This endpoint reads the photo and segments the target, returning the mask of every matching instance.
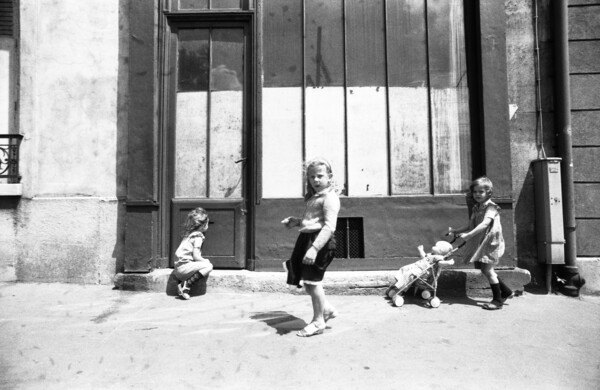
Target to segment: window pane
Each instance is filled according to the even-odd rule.
[[[241,91],[244,81],[244,71],[243,67],[244,61],[244,40],[243,29],[239,28],[235,29],[212,29],[212,54],[211,85],[211,91]]]
[[[243,192],[242,185],[242,165],[235,162],[243,157],[242,147],[243,141],[243,92],[242,88],[244,72],[243,68],[244,58],[244,39],[243,28],[235,29],[213,29],[211,37],[212,41],[212,57],[210,105],[210,173],[209,198],[220,198],[241,197]]]
[[[207,9],[208,7],[209,0],[179,0],[179,8],[180,10],[189,9]]]
[[[242,0],[211,0],[210,4],[210,8],[213,9],[240,9],[240,1]]]
[[[343,0],[306,0],[305,4],[306,20],[306,39],[305,46],[306,58],[305,63],[306,85],[314,87],[331,86],[344,86],[343,29]]]
[[[302,2],[297,0],[264,1],[263,48],[263,59],[264,87],[282,87],[301,86],[303,78],[302,69]]]
[[[468,98],[468,92],[464,29],[464,17],[463,2],[459,0],[434,0],[428,2],[428,21],[431,97],[431,113],[432,117],[434,193],[457,193],[467,188],[471,178],[472,167],[471,156],[471,143]]]
[[[425,15],[425,0],[387,0],[387,20],[389,103],[391,155],[391,191],[393,195],[406,194],[431,194],[430,165],[430,155],[427,68],[427,53]]]
[[[177,72],[178,76],[178,92],[176,98],[176,119],[175,142],[176,153],[175,162],[175,197],[183,198],[188,197],[207,197],[207,146],[206,142],[207,132],[207,119],[209,52],[209,29],[188,29],[179,31]]]
[[[349,87],[356,86],[385,86],[385,72],[384,5],[383,0],[346,0],[346,38],[347,50],[346,56],[347,66],[347,83]]]
[[[178,60],[178,91],[182,92],[187,91],[208,91],[209,51],[209,44],[208,42],[209,34],[207,29],[191,29],[179,31]]]
[[[207,172],[206,168],[207,160],[207,146],[206,142],[207,128],[207,91],[177,93],[176,112],[175,157],[175,198],[198,198],[207,196]]]

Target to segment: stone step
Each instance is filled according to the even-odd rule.
[[[190,295],[200,295],[212,290],[236,290],[246,292],[268,292],[303,293],[303,290],[285,284],[286,277],[284,272],[254,272],[246,270],[213,270],[207,279],[194,285]],[[328,271],[326,275],[323,284],[326,294],[335,295],[383,295],[386,289],[395,282],[394,275],[397,271]],[[486,297],[491,295],[488,281],[479,270],[471,269],[445,269],[441,274],[438,280],[438,295]],[[154,292],[165,293],[169,295],[177,295],[177,280],[172,273],[173,269],[158,269],[148,273],[120,273],[115,276],[114,283],[115,287],[122,290]],[[518,292],[522,292],[531,279],[529,271],[521,268],[497,269],[496,271],[501,279],[512,289]]]

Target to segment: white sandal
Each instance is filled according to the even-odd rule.
[[[325,325],[321,328],[318,327],[315,322],[311,322],[311,323],[307,325],[304,329],[300,330],[296,335],[300,337],[309,337],[323,333],[325,329]]]

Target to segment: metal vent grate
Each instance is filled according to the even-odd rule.
[[[364,241],[363,218],[359,217],[350,217],[346,218],[338,218],[335,236],[337,244],[336,254],[336,258],[364,258]]]

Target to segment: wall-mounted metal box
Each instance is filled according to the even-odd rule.
[[[538,256],[538,261],[548,264],[565,264],[564,249],[565,240],[564,236],[563,213],[563,205],[562,196],[560,158],[548,158],[533,161],[533,165],[535,200],[535,213]]]

